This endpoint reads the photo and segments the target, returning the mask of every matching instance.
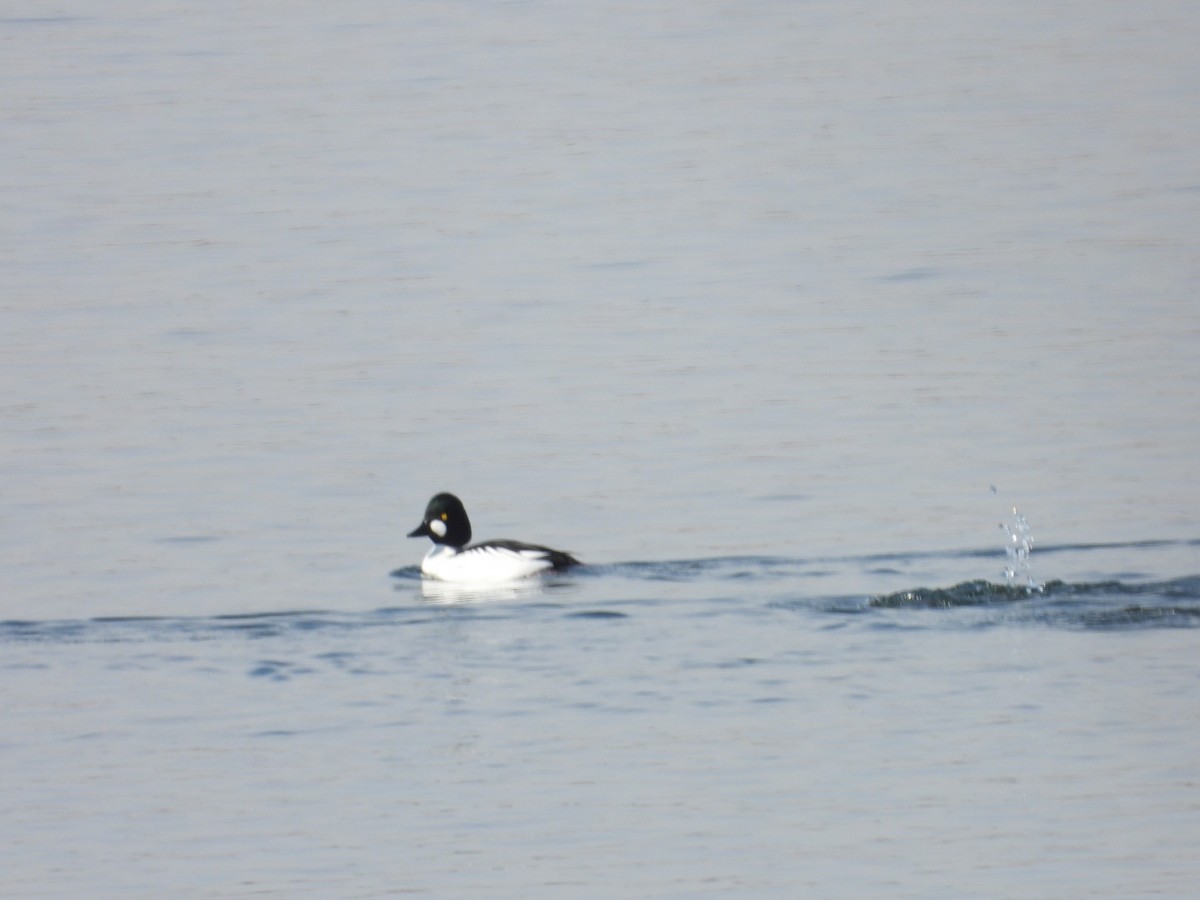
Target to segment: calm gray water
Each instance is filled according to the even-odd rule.
[[[16,897],[692,897],[1187,897],[1199,884],[1200,358],[1200,7],[1185,2],[1114,3],[377,3],[333,4],[32,4],[0,13],[0,574],[0,895]],[[559,545],[590,564],[564,578],[479,594],[423,585],[415,568],[426,545],[404,539],[433,492],[463,496],[480,537],[513,537]],[[1014,536],[1034,539],[1028,559],[1010,559]]]

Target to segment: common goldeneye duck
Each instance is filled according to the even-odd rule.
[[[409,538],[427,536],[435,543],[421,562],[421,572],[426,576],[445,581],[482,583],[512,581],[548,571],[561,571],[581,563],[567,553],[542,546],[509,540],[490,540],[468,546],[472,534],[470,522],[462,502],[453,494],[439,493],[429,501],[421,524],[408,534]]]

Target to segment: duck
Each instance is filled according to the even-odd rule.
[[[443,492],[433,496],[427,504],[421,524],[408,534],[408,538],[429,537],[434,544],[421,562],[420,570],[423,576],[441,581],[480,584],[509,582],[551,572],[560,572],[583,564],[571,554],[540,545],[505,539],[488,540],[471,545],[472,529],[464,504],[455,494]]]

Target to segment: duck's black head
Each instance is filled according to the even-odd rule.
[[[463,504],[455,495],[448,493],[439,493],[432,498],[427,505],[422,523],[407,536],[411,538],[426,536],[436,543],[460,549],[469,543],[472,534],[470,522]]]

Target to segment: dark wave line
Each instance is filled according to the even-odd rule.
[[[1114,580],[1090,583],[1068,583],[1061,581],[1051,581],[1036,589],[1013,585],[992,583],[982,580],[969,581],[947,588],[918,588],[872,597],[868,605],[877,608],[949,608],[1037,600],[1097,600],[1128,596],[1159,596],[1172,599],[1200,600],[1200,576],[1188,576],[1161,582],[1133,584]]]
[[[867,554],[802,557],[771,555],[738,555],[653,561],[627,561],[605,564],[590,564],[573,571],[589,575],[623,574],[628,575],[645,574],[653,578],[666,574],[705,574],[716,569],[751,565],[774,569],[830,564],[870,564],[941,559],[1005,559],[1004,551],[995,547],[920,551],[897,551]],[[1065,552],[1088,552],[1130,549],[1151,549],[1175,547],[1200,547],[1200,539],[1147,539],[1121,542],[1072,543],[1037,545],[1034,557]],[[398,570],[392,575],[420,577],[419,567],[413,566]]]
[[[578,579],[626,578],[642,582],[718,582],[744,598],[747,605],[763,602],[770,606],[839,613],[875,611],[1029,606],[1029,618],[1092,627],[1118,627],[1131,624],[1200,625],[1200,590],[1200,575],[1151,582],[1103,581],[1080,583],[1051,581],[1039,590],[976,579],[947,587],[916,587],[872,597],[831,597],[795,589],[798,580],[823,575],[822,566],[835,562],[874,563],[915,558],[997,556],[995,551],[954,551],[938,553],[882,554],[835,558],[796,558],[773,556],[735,556],[653,562],[639,561],[584,566],[543,586],[547,595],[515,595],[507,602],[472,606],[463,616],[513,616],[530,603],[561,607],[567,615],[581,612],[549,595]],[[105,616],[84,619],[0,621],[0,642],[51,643],[175,640],[210,640],[234,634],[254,639],[296,632],[415,625],[444,614],[412,589],[422,581],[416,565],[391,573],[403,582],[395,587],[404,597],[402,604],[369,612],[338,612],[330,610],[282,610],[197,617]],[[1052,550],[1106,550],[1121,547],[1199,546],[1200,540],[1061,545]],[[778,597],[780,589],[791,596]]]
[[[1134,584],[1113,580],[1088,583],[1071,583],[1052,581],[1037,589],[978,581],[965,582],[946,588],[920,588],[871,597],[866,606],[874,610],[948,610],[994,606],[1017,614],[994,620],[996,624],[1035,624],[1092,630],[1162,627],[1200,627],[1200,576],[1189,576],[1160,582]]]

